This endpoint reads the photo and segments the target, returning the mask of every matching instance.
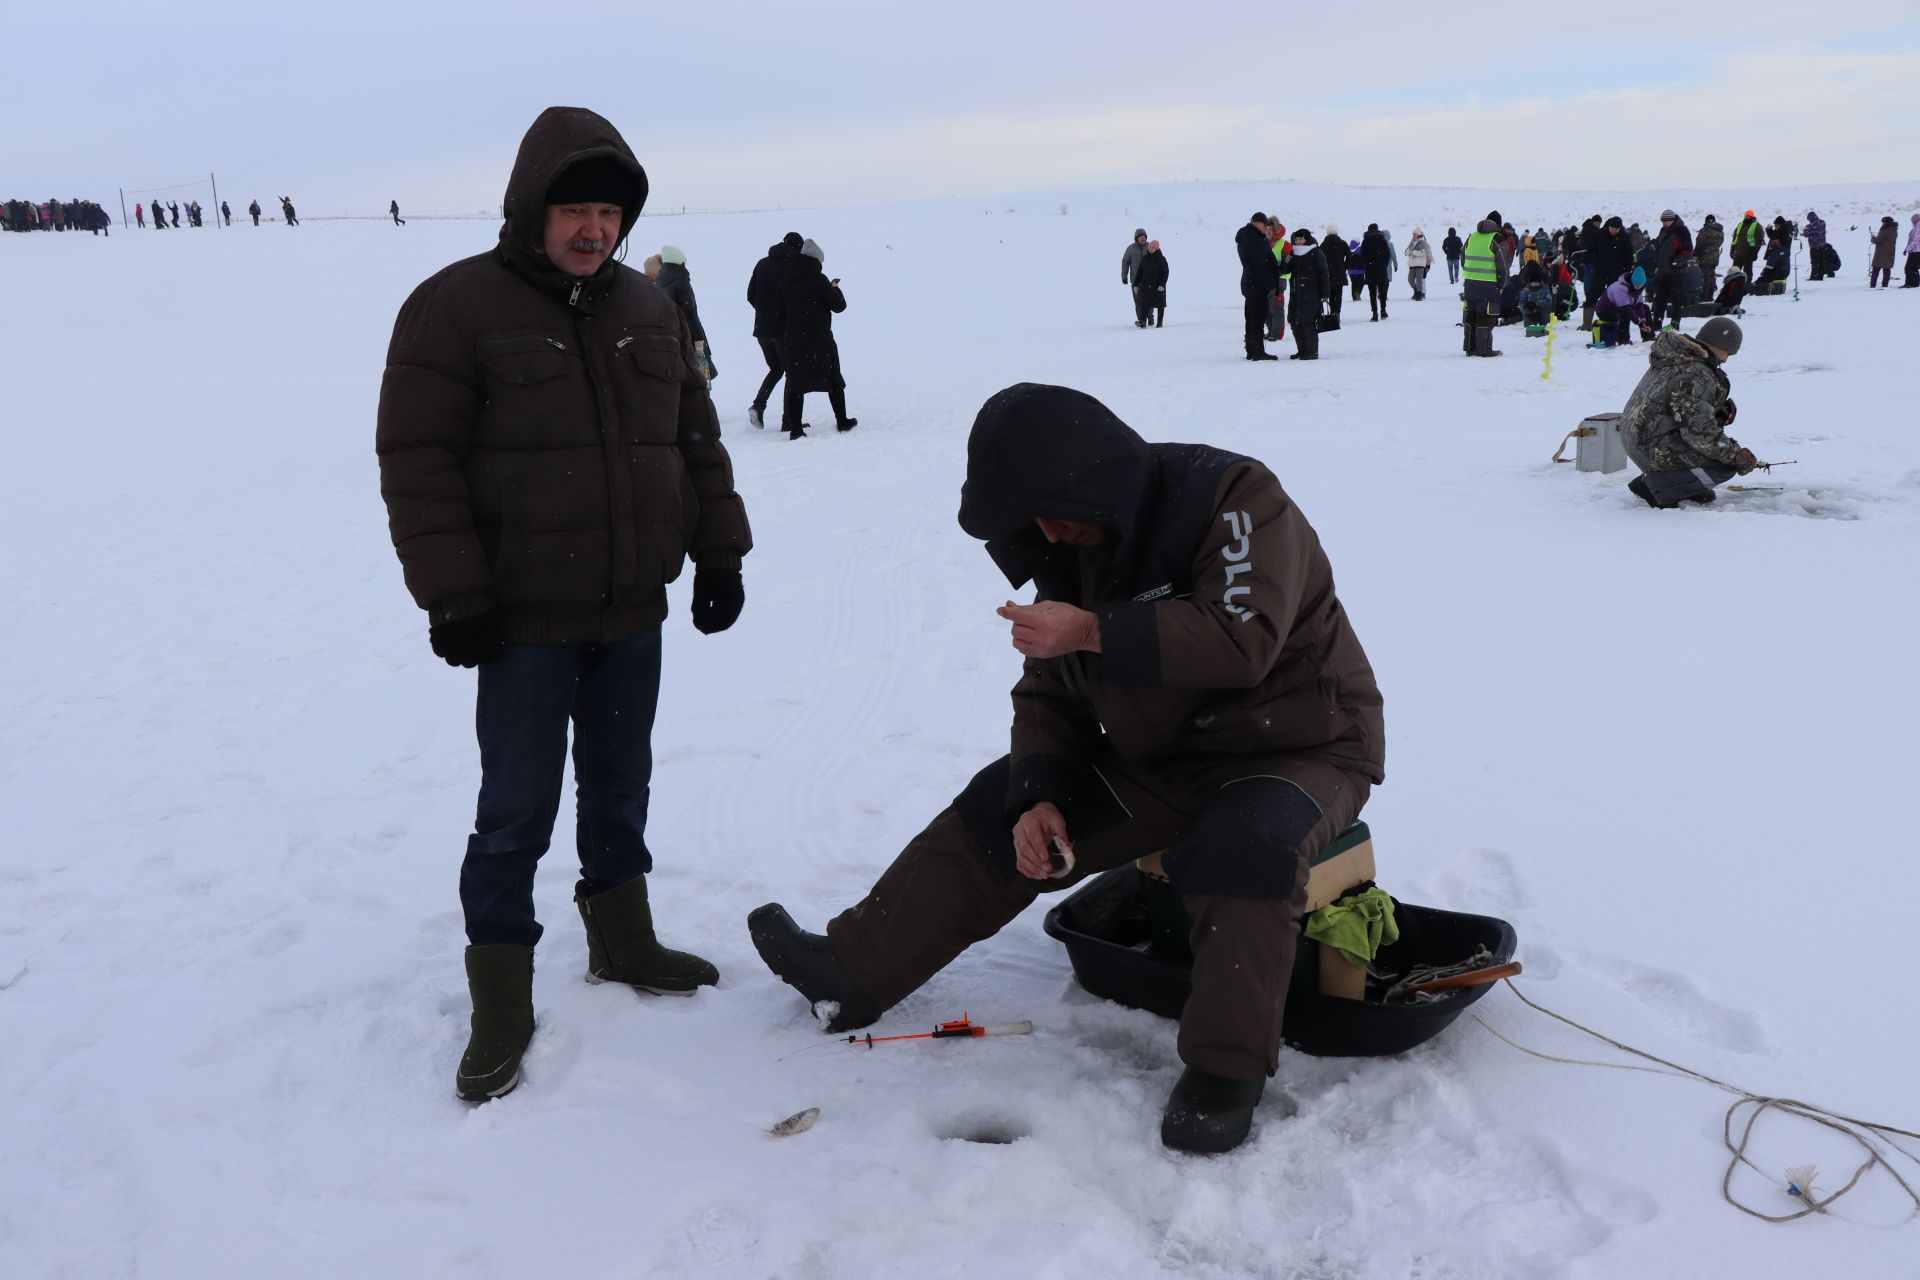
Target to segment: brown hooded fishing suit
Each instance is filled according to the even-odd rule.
[[[1021,383],[989,399],[972,429],[959,521],[1018,587],[1033,582],[1038,600],[1060,600],[1096,613],[1102,650],[1028,661],[1013,694],[1012,753],[986,768],[903,852],[864,899],[832,920],[827,932],[840,965],[880,1010],[898,1003],[973,943],[992,935],[1038,896],[1158,850],[1193,919],[1193,991],[1180,1025],[1179,1054],[1188,1065],[1220,1077],[1250,1079],[1273,1073],[1310,859],[1353,821],[1383,772],[1383,704],[1367,659],[1336,596],[1330,565],[1310,524],[1260,462],[1199,444],[1149,445],[1092,397],[1064,388]],[[1078,860],[1073,876],[1042,884],[1017,872],[1011,827],[1041,800],[1061,809]],[[1048,543],[1033,521],[1040,516],[1096,523],[1106,536],[1097,548]]]

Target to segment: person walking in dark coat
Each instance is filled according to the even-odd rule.
[[[253,225],[257,227],[260,225],[260,219],[262,215],[261,207],[256,198],[249,203],[248,211],[251,216]]]
[[[222,217],[224,226],[231,226],[231,212],[228,203],[223,200],[220,205],[220,210]]]
[[[711,357],[707,335],[701,322],[684,252],[676,246],[666,245],[661,248],[655,282],[677,305],[688,324],[694,343],[696,358],[703,375],[710,381],[718,374]]]
[[[1279,286],[1279,268],[1271,248],[1267,232],[1267,215],[1257,211],[1235,234],[1236,251],[1241,268],[1240,285],[1243,307],[1245,358],[1250,361],[1277,360],[1277,356],[1263,350],[1269,298]]]
[[[1443,255],[1446,261],[1449,275],[1449,284],[1458,284],[1460,276],[1460,264],[1464,245],[1455,228],[1450,226],[1442,245]]]
[[[396,200],[390,200],[390,207],[389,211],[395,225],[400,226],[405,225],[405,220],[401,218],[396,198]]]
[[[1337,331],[1340,327],[1340,318],[1347,280],[1347,270],[1351,254],[1346,240],[1341,236],[1337,224],[1328,223],[1319,247],[1329,278],[1329,286],[1326,297],[1327,321],[1322,327],[1322,331]]]
[[[1392,275],[1393,251],[1385,235],[1376,224],[1370,223],[1360,242],[1360,254],[1365,273],[1371,314],[1370,319],[1376,321],[1387,317],[1386,301]]]
[[[807,239],[780,279],[783,332],[781,348],[785,365],[782,426],[792,440],[804,436],[807,425],[803,420],[804,395],[809,392],[827,392],[838,431],[845,432],[857,425],[857,419],[848,416],[839,353],[831,328],[832,315],[845,311],[847,304],[838,280],[824,276],[824,253],[814,241]]]
[[[170,227],[178,229],[180,225],[180,211],[178,203],[170,200],[168,203],[168,208],[170,215]]]
[[[958,520],[1017,589],[1033,583],[1036,603],[1001,606],[1025,669],[1012,694],[1011,752],[983,768],[822,935],[803,930],[777,901],[748,915],[749,935],[766,966],[810,1003],[830,1034],[868,1026],[1047,893],[1073,888],[1153,852],[1191,919],[1191,991],[1180,1020],[1177,1051],[1185,1067],[1161,1114],[1161,1143],[1182,1152],[1223,1152],[1244,1141],[1267,1079],[1279,1068],[1282,1021],[1312,860],[1351,825],[1385,772],[1382,698],[1367,656],[1337,595],[1330,561],[1306,516],[1262,463],[1199,443],[1149,444],[1095,398],[1070,388],[1019,383],[990,397],[972,425]]]
[[[753,336],[759,344],[768,370],[749,408],[748,421],[756,428],[764,427],[764,413],[774,389],[784,376],[785,364],[780,345],[784,330],[781,278],[805,241],[798,232],[789,232],[754,266],[747,288],[747,301],[754,313]]]
[[[745,602],[739,568],[752,540],[706,385],[695,370],[691,340],[679,310],[614,256],[640,216],[648,190],[646,174],[612,124],[583,108],[549,108],[528,129],[510,174],[496,244],[426,279],[399,309],[381,385],[375,440],[382,496],[409,593],[426,612],[431,649],[451,665],[478,669],[476,724],[482,773],[476,819],[459,877],[473,1018],[455,1081],[458,1097],[481,1102],[515,1088],[534,1025],[535,870],[551,842],[572,731],[580,875],[573,896],[586,934],[587,978],[689,997],[719,978],[710,962],[660,944],[648,893],[647,815],[668,586],[693,559],[692,622],[705,635],[731,627]]]
[[[285,225],[290,227],[299,225],[294,206],[289,197],[283,195],[280,199],[283,212],[283,220]]]
[[[1122,263],[1122,284],[1131,286],[1137,284],[1138,267],[1148,251],[1149,238],[1144,228],[1136,228],[1132,241],[1123,252]],[[1136,320],[1138,320],[1138,290],[1133,289],[1136,308]]]
[[[1163,327],[1169,267],[1158,241],[1150,241],[1144,254],[1134,272],[1133,285],[1136,302],[1136,327]]]
[[[1326,260],[1309,230],[1299,227],[1293,234],[1288,311],[1288,319],[1293,328],[1296,350],[1290,360],[1318,360],[1319,320],[1324,300],[1335,291]]]

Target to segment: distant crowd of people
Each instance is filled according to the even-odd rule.
[[[1741,314],[1747,296],[1782,293],[1793,270],[1795,242],[1805,240],[1810,283],[1835,277],[1842,267],[1823,218],[1811,210],[1803,227],[1780,215],[1764,224],[1750,208],[1730,231],[1711,213],[1694,232],[1669,208],[1651,232],[1618,216],[1593,215],[1578,227],[1521,231],[1495,209],[1464,237],[1450,226],[1436,251],[1420,227],[1413,228],[1403,258],[1413,301],[1427,300],[1427,276],[1439,258],[1464,295],[1463,352],[1497,357],[1491,334],[1499,325],[1522,324],[1530,336],[1543,335],[1554,321],[1570,321],[1576,307],[1595,347],[1610,348],[1676,325],[1678,318]],[[1389,319],[1388,297],[1403,260],[1391,231],[1371,222],[1359,239],[1344,239],[1334,223],[1319,237],[1303,226],[1289,233],[1280,219],[1258,211],[1234,235],[1241,270],[1246,360],[1277,360],[1264,346],[1283,339],[1291,323],[1296,349],[1290,359],[1317,360],[1320,334],[1340,329],[1343,298],[1367,296],[1371,322]],[[1164,327],[1170,269],[1159,242],[1137,227],[1121,259],[1121,282],[1131,290],[1136,328]],[[1869,234],[1869,287],[1889,287],[1901,230],[1895,218],[1886,215]],[[1906,239],[1905,288],[1920,288],[1920,213],[1915,213]],[[1719,274],[1723,252],[1731,266],[1723,282]]]
[[[96,235],[110,233],[111,219],[99,203],[74,198],[68,201],[51,200],[37,203],[23,200],[6,200],[4,207],[4,230],[17,232],[87,230]]]

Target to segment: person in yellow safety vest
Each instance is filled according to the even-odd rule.
[[[1499,356],[1492,344],[1492,330],[1499,320],[1501,295],[1511,266],[1511,251],[1501,234],[1499,222],[1491,217],[1481,221],[1466,243],[1463,255],[1465,302],[1463,318],[1463,350],[1467,356]]]
[[[1760,257],[1766,236],[1753,210],[1749,209],[1734,229],[1728,251],[1729,260],[1750,278],[1754,275],[1753,266]]]

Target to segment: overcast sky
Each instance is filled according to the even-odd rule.
[[[686,4],[384,1],[7,4],[0,78],[8,107],[0,124],[0,195],[108,197],[216,174],[230,202],[290,194],[305,215],[383,211],[390,197],[412,212],[495,213],[520,134],[544,105],[591,106],[619,126],[650,173],[653,211],[784,207],[1201,178],[1562,189],[1920,180],[1920,0],[1664,0],[1522,5],[1058,2]]]

